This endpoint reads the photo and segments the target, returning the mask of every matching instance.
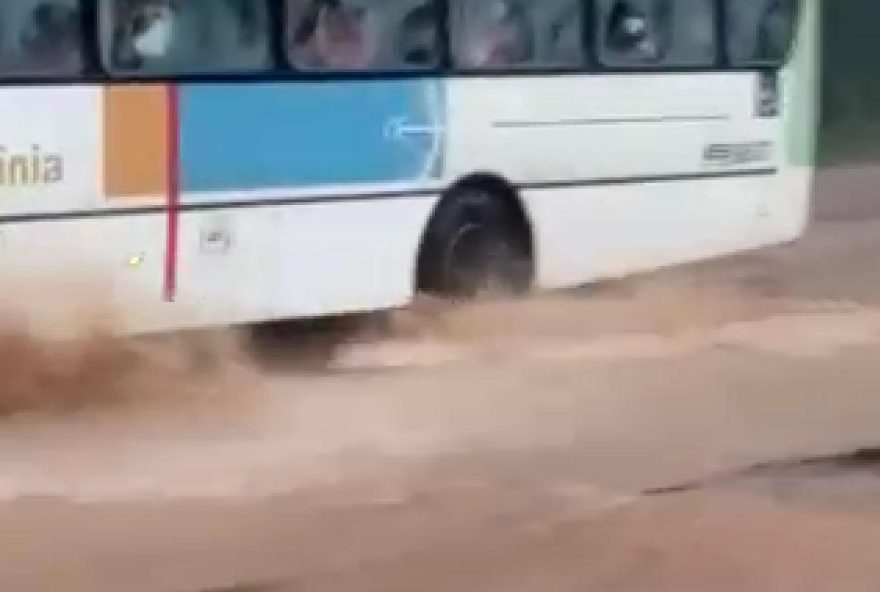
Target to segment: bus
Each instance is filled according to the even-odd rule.
[[[137,332],[346,315],[404,307],[420,292],[466,298],[491,285],[512,293],[558,289],[796,240],[808,225],[817,118],[819,0],[17,0],[0,4],[0,279],[4,286],[52,284],[51,297],[24,305],[52,307],[90,282],[100,283],[107,306],[121,311],[119,331]]]

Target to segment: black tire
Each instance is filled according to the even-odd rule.
[[[445,197],[431,218],[423,241],[418,264],[418,287],[423,292],[444,297],[472,299],[482,295],[522,295],[531,289],[533,270],[532,256],[528,229],[522,216],[515,207],[503,198],[481,188],[468,186],[457,189]]]

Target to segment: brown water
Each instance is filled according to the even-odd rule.
[[[880,578],[872,544],[878,541],[875,470],[868,464],[801,460],[878,444],[880,374],[875,370],[880,344],[880,289],[872,264],[880,250],[878,226],[826,226],[800,246],[581,291],[457,308],[424,301],[381,326],[345,334],[331,350],[323,339],[289,347],[266,369],[238,334],[220,332],[136,340],[116,340],[84,325],[75,341],[54,341],[10,329],[0,339],[5,380],[0,388],[0,520],[14,537],[0,549],[0,581],[7,590],[199,590],[241,584],[280,590],[679,590],[874,590]]]

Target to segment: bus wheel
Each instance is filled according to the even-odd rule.
[[[532,283],[533,267],[530,234],[524,215],[512,201],[499,197],[494,193],[478,187],[467,186],[457,189],[445,197],[431,218],[422,244],[418,265],[418,287],[420,291],[445,297],[472,299],[481,296],[512,296],[527,293]]]

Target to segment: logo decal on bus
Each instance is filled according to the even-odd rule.
[[[767,141],[758,141],[756,142],[734,143],[714,143],[706,146],[703,151],[703,163],[712,166],[730,166],[748,164],[760,162],[769,162],[772,158],[774,143]]]
[[[31,148],[29,152],[17,151],[11,151],[6,145],[0,145],[0,187],[51,185],[64,181],[64,158],[59,154],[44,152],[40,146],[35,144]]]

